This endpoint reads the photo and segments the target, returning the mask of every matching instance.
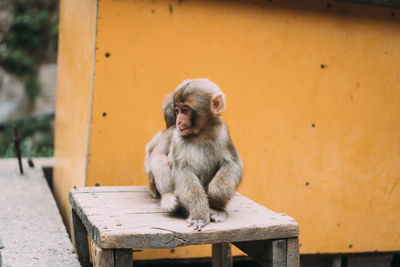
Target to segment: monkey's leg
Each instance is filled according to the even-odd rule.
[[[166,211],[171,212],[176,211],[179,207],[179,203],[177,197],[173,194],[174,188],[174,184],[172,175],[171,164],[167,156],[162,154],[154,155],[154,156],[150,164],[150,166],[154,179],[157,190],[161,196],[161,208]]]
[[[187,220],[189,226],[193,226],[194,229],[200,231],[203,227],[209,223],[210,219],[210,210],[207,195],[203,187],[200,183],[199,178],[189,171],[184,171],[180,170],[175,172],[175,194],[178,198],[180,202],[183,206],[188,212],[189,216]]]
[[[238,185],[240,181],[242,172],[240,166],[234,162],[230,162],[222,166],[217,172],[211,181],[208,186],[208,197],[211,209],[211,220],[217,222],[225,220],[227,216],[227,212],[225,210],[226,205],[233,196]]]
[[[167,156],[162,154],[158,154],[160,155],[154,155],[153,158],[150,163],[150,168],[154,178],[157,189],[161,195],[166,193],[170,193],[173,192],[174,188],[172,177],[171,164]]]
[[[234,182],[229,179],[220,176],[216,176],[210,183],[208,187],[208,197],[210,205],[210,207],[219,210],[223,210],[226,206],[230,199],[231,199],[235,192],[236,186]]]

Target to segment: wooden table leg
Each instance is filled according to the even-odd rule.
[[[287,243],[286,239],[280,239],[278,240],[261,240],[241,242],[237,242],[233,243],[237,247],[251,257],[256,261],[262,266],[275,267],[287,267]]]
[[[89,254],[88,237],[86,228],[79,217],[75,211],[75,210],[71,209],[70,225],[70,229],[73,245],[74,243],[75,249],[82,267],[87,267],[91,266]]]
[[[298,238],[291,238],[287,239],[287,267],[298,267],[300,266],[299,251],[299,242]]]
[[[99,247],[92,241],[91,243],[93,267],[133,267],[133,253],[132,249],[103,249]]]
[[[114,250],[112,249],[103,249],[99,248],[92,240],[91,245],[92,255],[93,267],[114,267]]]
[[[219,243],[217,244],[212,244],[212,266],[215,267],[232,267],[233,263],[231,251],[231,244],[229,243]]]

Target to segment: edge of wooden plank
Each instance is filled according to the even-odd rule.
[[[139,192],[148,191],[147,186],[97,186],[99,187],[93,186],[86,186],[84,187],[76,187],[70,190],[70,194],[89,193],[107,193],[126,192]]]
[[[276,230],[276,227],[265,228],[265,227],[246,229],[241,229],[213,232],[215,231],[208,232],[205,227],[200,233],[193,230],[193,233],[181,233],[166,229],[156,228],[155,234],[146,234],[135,237],[133,234],[123,234],[125,233],[111,235],[96,233],[97,243],[103,248],[115,248],[116,244],[118,244],[118,248],[169,248],[192,245],[238,242],[271,239],[277,239],[296,238],[298,235],[298,228],[294,225],[285,225],[289,227],[285,229]]]

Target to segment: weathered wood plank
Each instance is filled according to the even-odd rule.
[[[115,249],[114,252],[115,267],[131,267],[133,264],[133,253],[132,249]]]
[[[82,193],[101,192],[107,193],[112,192],[133,192],[144,191],[148,191],[147,187],[145,186],[103,186],[99,187],[78,187],[71,190],[71,192],[78,193]]]
[[[211,223],[204,229],[200,232],[195,231],[187,227],[182,220],[175,223],[170,223],[154,222],[149,225],[136,228],[123,229],[122,225],[120,229],[102,229],[97,233],[100,234],[96,238],[104,248],[109,248],[113,247],[117,244],[122,247],[143,248],[169,248],[177,246],[181,246],[212,243],[234,242],[258,239],[272,239],[286,237],[295,237],[298,233],[297,229],[292,225],[284,227],[268,226],[261,226],[245,225],[234,228],[230,227],[225,228],[220,225],[224,223]],[[157,241],[160,239],[165,241],[161,243]]]
[[[220,243],[216,244],[212,244],[212,266],[215,267],[232,267],[233,265],[232,255],[231,250],[231,244],[229,243]]]
[[[71,211],[70,223],[71,229],[70,228],[72,240],[77,254],[80,262],[83,267],[87,267],[91,266],[90,263],[89,252],[87,231],[84,225],[79,217],[73,208]]]
[[[182,226],[185,224],[183,215],[173,215],[162,212],[142,212],[138,213],[132,212],[123,213],[113,212],[107,209],[103,211],[91,212],[83,209],[86,217],[93,224],[99,225],[105,222],[112,228],[114,223],[116,224],[123,222],[123,229],[143,227],[143,223],[149,224],[149,219],[156,219],[162,223],[175,221]],[[258,218],[258,213],[245,211],[241,212],[228,212],[228,218],[226,222],[222,223],[212,223],[208,226],[211,226],[217,230],[219,225],[221,229],[228,227],[233,229],[242,227],[244,222],[241,221],[240,218],[248,217],[248,224],[246,221],[245,225],[253,225],[257,227],[261,226],[265,227],[279,225],[296,226],[296,223],[287,220],[278,216],[268,216],[266,217],[262,216]],[[150,221],[153,223],[158,223],[155,221]],[[121,229],[121,226],[116,228]],[[210,229],[212,228],[206,226]],[[183,229],[187,228],[181,227]]]
[[[92,255],[93,267],[114,267],[114,250],[112,249],[102,249],[98,247],[95,243],[96,242],[92,242],[91,245]]]
[[[237,242],[258,239],[278,239],[298,236],[298,225],[293,219],[284,214],[278,214],[237,193],[227,207],[228,217],[225,222],[211,223],[200,232],[187,227],[183,216],[176,216],[160,211],[159,200],[152,198],[145,187],[113,187],[107,188],[95,187],[93,188],[82,188],[71,190],[70,195],[70,202],[72,207],[80,217],[87,228],[90,237],[100,248],[168,248],[180,246],[214,243]]]
[[[299,243],[298,238],[290,238],[288,239],[287,240],[287,266],[290,267],[298,267],[300,266],[299,253]]]
[[[287,256],[286,252],[287,248],[286,241],[285,239],[280,239],[276,240],[261,240],[241,242],[232,243],[237,247],[251,257],[258,263],[262,266],[271,267],[282,267],[286,266],[286,260]]]

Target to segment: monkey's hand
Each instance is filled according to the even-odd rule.
[[[210,221],[209,217],[206,219],[193,219],[189,217],[187,220],[188,226],[188,227],[192,227],[193,225],[193,229],[196,230],[201,231],[203,227],[207,225]]]

